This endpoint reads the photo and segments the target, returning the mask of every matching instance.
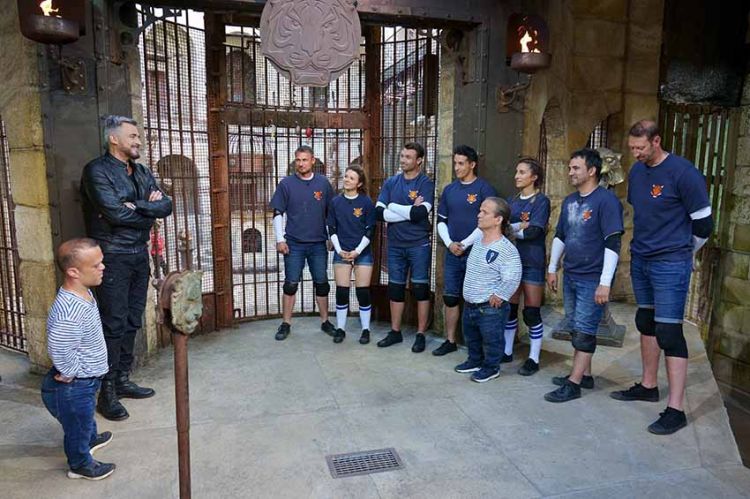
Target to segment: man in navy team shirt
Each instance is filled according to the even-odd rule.
[[[474,149],[466,145],[458,145],[453,152],[453,165],[456,179],[444,189],[441,195],[438,208],[438,233],[447,249],[444,264],[444,284],[443,299],[445,307],[445,325],[447,338],[442,345],[433,351],[433,355],[440,356],[457,350],[455,332],[459,317],[459,305],[466,269],[466,264],[471,245],[482,233],[476,222],[482,202],[489,197],[497,196],[495,189],[487,182],[476,175],[478,155]]]
[[[282,342],[290,333],[292,312],[298,287],[306,260],[313,279],[317,304],[319,309],[321,320],[321,330],[327,334],[332,335],[335,328],[328,320],[328,296],[330,289],[328,278],[328,258],[326,220],[328,207],[334,195],[334,191],[326,177],[314,174],[312,170],[315,160],[313,151],[309,146],[301,145],[295,152],[295,162],[296,174],[288,176],[281,180],[272,198],[270,205],[274,212],[273,222],[277,251],[284,255],[285,279],[283,286],[283,320],[274,338]],[[287,220],[285,232],[283,226],[283,217],[285,213]]]
[[[388,249],[387,254],[389,283],[388,288],[391,317],[391,330],[386,337],[378,342],[378,347],[386,347],[402,342],[401,324],[404,307],[406,280],[407,274],[411,272],[412,291],[417,301],[418,317],[418,330],[412,350],[415,354],[425,350],[425,335],[430,307],[429,271],[431,260],[431,243],[430,239],[431,227],[429,216],[434,200],[434,183],[422,172],[425,150],[420,143],[406,143],[401,151],[400,160],[402,172],[387,179],[383,185],[376,206],[376,211],[378,220],[387,222]]]
[[[647,428],[653,434],[671,434],[688,424],[683,408],[688,356],[682,325],[694,256],[711,235],[713,228],[711,209],[704,176],[686,159],[662,150],[659,129],[654,121],[642,120],[633,125],[629,132],[628,146],[637,161],[631,168],[628,181],[628,201],[634,208],[634,232],[631,244],[631,279],[638,308],[634,322],[641,334],[642,380],[627,390],[612,392],[612,398],[627,401],[639,400],[659,402],[657,376],[660,353],[664,350],[669,386],[669,396],[666,410],[660,414],[660,418]]]
[[[565,318],[571,330],[572,345],[575,350],[571,374],[553,378],[553,384],[560,385],[558,389],[548,393],[543,397],[550,402],[564,402],[581,397],[581,387],[593,389],[593,379],[591,375],[591,361],[596,348],[596,335],[604,306],[609,300],[610,289],[618,261],[622,235],[624,231],[622,205],[614,194],[599,185],[602,163],[599,153],[591,149],[583,149],[572,153],[569,165],[569,179],[577,191],[564,199],[552,246],[547,281],[552,291],[556,293],[558,288],[556,270],[560,257],[564,253],[564,279],[563,283]]]

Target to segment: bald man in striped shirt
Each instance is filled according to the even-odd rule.
[[[68,477],[101,480],[113,473],[115,464],[99,462],[92,457],[92,452],[108,444],[112,439],[111,431],[98,434],[94,416],[97,390],[100,386],[102,376],[108,372],[107,353],[98,307],[90,288],[101,284],[104,269],[103,254],[97,242],[86,237],[67,241],[60,245],[57,252],[57,263],[64,275],[64,281],[49,312],[47,326],[48,354],[54,364],[44,379],[41,390],[43,402],[50,413],[61,423],[64,433],[64,448],[69,466]]]

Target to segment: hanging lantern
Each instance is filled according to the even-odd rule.
[[[62,45],[78,40],[81,35],[85,34],[85,10],[86,4],[85,0],[18,0],[18,10],[21,33],[26,37],[37,42]]]
[[[549,31],[543,19],[534,15],[512,14],[508,22],[506,46],[508,58],[511,68],[523,73],[533,73],[540,69],[549,67],[551,63],[551,55],[548,51],[549,37]]]

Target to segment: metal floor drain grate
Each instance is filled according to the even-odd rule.
[[[393,448],[325,456],[330,471],[333,478],[337,478],[368,474],[389,471],[403,468],[403,463],[394,448]]]

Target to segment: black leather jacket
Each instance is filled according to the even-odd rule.
[[[149,232],[156,219],[169,216],[172,212],[172,201],[164,192],[161,200],[153,202],[148,201],[151,191],[160,190],[150,170],[141,164],[130,162],[133,172],[132,177],[127,174],[127,164],[107,153],[88,163],[83,170],[81,182],[81,195],[86,226],[88,236],[98,241],[105,253],[136,253],[145,249],[149,240]],[[134,203],[136,210],[126,206],[126,202]]]

